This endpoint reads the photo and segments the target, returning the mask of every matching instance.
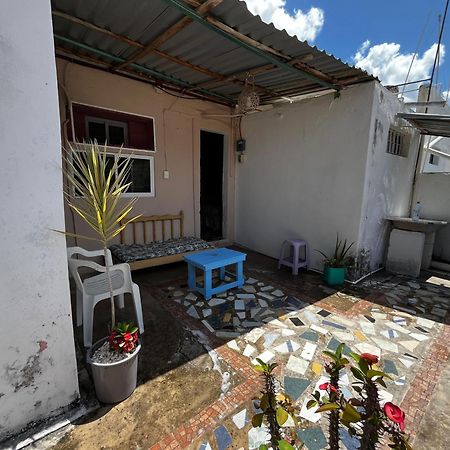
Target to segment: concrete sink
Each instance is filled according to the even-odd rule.
[[[421,269],[428,269],[431,264],[436,232],[440,227],[447,225],[446,221],[423,219],[414,220],[409,217],[387,217],[386,220],[389,220],[392,224],[394,229],[425,234],[425,240],[423,246],[421,249],[422,254]]]
[[[448,224],[444,221],[426,219],[422,219],[414,220],[408,217],[387,217],[387,220],[392,221],[393,227],[399,229],[407,231],[411,231],[427,233],[434,233],[439,228]]]

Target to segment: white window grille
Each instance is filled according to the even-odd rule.
[[[388,139],[386,152],[393,155],[400,156],[406,156],[406,150],[405,146],[406,136],[402,133],[396,129],[390,128],[388,135]]]

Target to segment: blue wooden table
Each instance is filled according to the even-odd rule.
[[[246,258],[246,254],[225,248],[219,248],[188,255],[183,258],[188,265],[188,281],[189,289],[195,291],[200,292],[207,301],[214,295],[235,287],[240,287],[244,285],[243,264]],[[235,276],[235,280],[228,283],[223,283],[216,287],[212,287],[212,272],[215,268],[220,270],[220,279],[222,282],[225,278],[225,267],[231,265],[236,265]],[[196,284],[196,269],[201,269],[204,273],[204,282],[203,287]]]

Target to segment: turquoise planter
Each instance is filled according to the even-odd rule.
[[[341,285],[344,283],[346,271],[346,268],[339,268],[329,267],[325,266],[323,276],[325,282],[330,286]]]

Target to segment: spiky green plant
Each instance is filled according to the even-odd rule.
[[[278,382],[273,374],[274,369],[277,367],[277,363],[265,363],[261,359],[257,358],[258,365],[255,366],[255,370],[261,373],[263,378],[264,384],[262,395],[259,399],[259,407],[262,412],[254,415],[252,419],[252,425],[259,428],[265,420],[267,424],[270,437],[270,445],[273,450],[294,450],[297,448],[288,441],[295,442],[295,436],[288,437],[286,432],[281,429],[290,416],[297,425],[297,419],[295,415],[296,410],[291,399],[277,387]],[[269,450],[269,444],[261,444],[258,450]]]
[[[69,148],[63,152],[63,156],[66,166],[64,170],[68,185],[64,193],[68,204],[72,211],[84,220],[95,233],[94,237],[67,232],[65,234],[72,237],[94,240],[100,243],[104,251],[106,272],[109,285],[111,309],[111,330],[115,325],[115,312],[112,283],[107,255],[108,244],[115,237],[131,222],[137,219],[141,215],[127,218],[138,198],[132,198],[125,201],[121,200],[122,196],[128,189],[131,183],[127,181],[131,166],[131,156],[123,157],[120,152],[111,165],[108,160],[106,144],[101,149],[97,142],[89,143],[89,148],[82,152],[69,144]]]
[[[337,234],[334,252],[330,256],[321,251],[316,249],[324,258],[324,262],[326,266],[336,268],[340,268],[348,266],[348,257],[349,259],[348,253],[354,244],[353,242],[347,245],[347,239],[343,240],[339,239],[339,235]]]

